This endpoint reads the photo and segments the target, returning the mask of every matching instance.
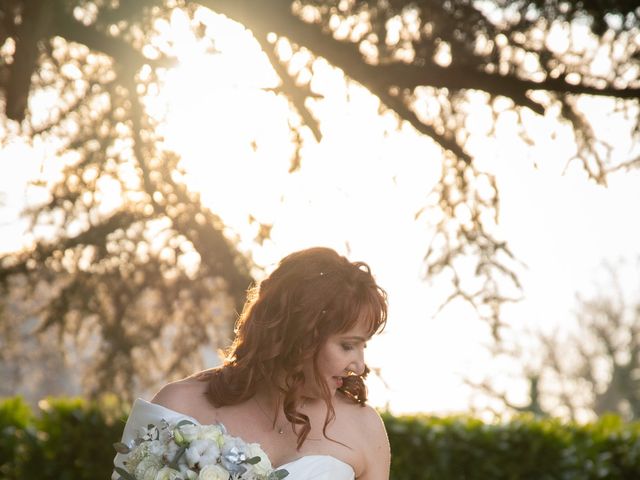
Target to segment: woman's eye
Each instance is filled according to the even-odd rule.
[[[349,344],[342,344],[342,346],[343,350],[348,351],[353,350],[353,345]]]

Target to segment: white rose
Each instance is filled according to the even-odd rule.
[[[223,468],[219,465],[207,465],[199,472],[198,480],[230,480],[230,474]]]
[[[247,465],[252,472],[256,475],[265,477],[273,470],[272,465],[267,455],[261,448],[259,444],[255,443],[251,443],[247,445],[246,452],[247,459],[255,457],[260,457],[260,461],[253,465]]]
[[[181,473],[167,466],[161,468],[156,475],[154,480],[183,480],[183,477]]]
[[[223,442],[223,431],[219,425],[205,425],[207,426],[202,426],[199,430],[198,438],[201,439],[214,440],[220,447]]]
[[[134,475],[137,480],[155,480],[157,474],[163,466],[162,462],[159,458],[152,456],[148,456],[143,458],[135,468]]]
[[[185,441],[190,443],[198,438],[198,434],[199,426],[192,424],[186,424],[177,428]]]

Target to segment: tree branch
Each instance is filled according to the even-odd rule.
[[[140,218],[128,211],[118,211],[98,224],[92,225],[84,231],[73,237],[68,237],[56,240],[51,244],[40,243],[32,250],[23,253],[17,261],[9,254],[0,257],[0,283],[6,281],[6,279],[15,274],[22,273],[28,273],[31,269],[30,265],[33,260],[35,265],[42,265],[45,260],[50,257],[55,250],[63,251],[81,245],[88,245],[101,246],[106,242],[108,235],[118,229],[125,229],[135,221]]]
[[[436,132],[435,128],[422,122],[418,117],[413,110],[410,109],[402,99],[387,92],[378,92],[376,93],[380,100],[403,119],[407,121],[418,131],[432,138],[445,149],[450,151],[456,156],[464,161],[468,166],[472,162],[471,158],[453,138],[449,138]]]
[[[356,44],[339,41],[320,25],[305,22],[291,11],[291,0],[274,0],[267,2],[252,0],[200,0],[201,4],[237,20],[249,27],[260,29],[261,18],[269,18],[270,28],[295,43],[303,45],[317,55],[324,57],[333,65],[341,69],[351,78],[360,83],[382,99],[388,94],[390,88],[411,89],[421,86],[429,86],[438,88],[483,90],[495,95],[507,96],[518,105],[530,108],[538,113],[544,113],[544,108],[527,96],[528,91],[543,90],[560,93],[583,94],[630,99],[640,98],[640,89],[598,88],[580,84],[569,84],[562,78],[547,78],[540,82],[520,78],[514,75],[502,75],[464,66],[453,65],[445,67],[432,63],[426,65],[399,63],[375,65],[366,63]],[[452,144],[433,131],[423,131],[448,150]],[[396,111],[401,117],[406,111]]]
[[[269,45],[267,41],[265,32],[258,32],[254,36],[261,46],[263,51],[268,57],[271,64],[282,82],[281,89],[290,100],[296,109],[306,125],[310,128],[319,143],[322,137],[318,123],[304,103],[310,92],[304,92],[303,87],[296,85],[294,80],[275,53],[274,46]]]
[[[22,13],[23,23],[16,28],[16,45],[12,63],[8,67],[8,74],[6,102],[5,112],[8,118],[20,122],[24,119],[31,85],[31,77],[36,67],[38,59],[40,42],[47,36],[51,20],[50,13],[42,4],[42,0],[29,0],[24,2],[24,9]]]
[[[63,12],[59,12],[55,17],[52,33],[73,42],[84,44],[90,49],[104,53],[114,59],[123,60],[129,60],[123,66],[135,72],[144,64],[148,64],[154,67],[167,68],[177,65],[177,60],[165,57],[156,60],[147,58],[134,48],[131,44],[120,38],[108,35],[95,29],[95,26],[85,26],[78,22],[71,19],[68,15]]]

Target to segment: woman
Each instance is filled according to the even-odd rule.
[[[385,293],[375,282],[367,265],[360,262],[352,263],[328,248],[310,248],[285,257],[271,275],[249,292],[248,299],[236,327],[236,337],[222,366],[167,385],[156,394],[151,404],[138,400],[125,429],[125,438],[130,435],[134,424],[146,424],[151,416],[173,414],[193,419],[201,424],[223,423],[229,433],[246,441],[259,443],[274,467],[289,471],[288,480],[316,479],[347,480],[386,480],[389,476],[390,452],[384,425],[374,409],[366,405],[364,349],[369,338],[384,328],[387,310]]]

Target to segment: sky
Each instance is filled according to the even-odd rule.
[[[173,17],[170,30],[182,41],[181,67],[167,74],[164,94],[148,108],[169,115],[163,130],[167,147],[181,153],[189,186],[200,192],[204,203],[221,216],[240,241],[241,248],[251,249],[254,261],[268,273],[287,252],[322,244],[370,265],[378,281],[389,293],[389,323],[383,334],[369,342],[367,362],[382,373],[370,380],[371,403],[398,413],[412,412],[447,413],[467,411],[471,393],[463,378],[480,379],[489,374],[498,375],[485,347],[490,341],[489,329],[468,306],[456,301],[435,315],[446,296],[447,282],[442,278],[425,281],[423,260],[431,234],[425,220],[414,218],[439,176],[441,153],[435,144],[406,125],[398,127],[393,115],[378,116],[378,100],[358,85],[346,84],[341,73],[320,62],[314,66],[313,88],[325,96],[308,104],[320,121],[323,141],[306,143],[300,170],[288,174],[291,150],[286,101],[261,89],[273,85],[274,78],[258,48],[238,26],[214,16],[206,19],[219,30],[229,29],[216,45],[223,53],[204,63],[186,34],[185,18]],[[471,146],[478,161],[496,176],[502,201],[498,232],[525,267],[520,273],[525,299],[505,309],[505,320],[517,330],[529,327],[548,329],[571,324],[576,292],[587,289],[598,277],[603,260],[635,259],[640,253],[640,230],[632,215],[632,206],[640,204],[640,171],[611,174],[608,189],[591,182],[576,162],[566,165],[572,149],[568,130],[555,126],[550,118],[535,118],[536,145],[532,148],[514,139],[513,119],[506,115],[498,122],[496,138],[490,139],[478,130]],[[0,252],[17,248],[27,237],[17,215],[21,207],[44,194],[26,184],[29,179],[50,176],[56,167],[44,159],[48,152],[47,145],[26,146],[18,141],[0,150],[0,169],[11,174],[0,177],[4,206],[0,208]],[[638,147],[626,144],[622,125],[598,120],[608,105],[596,101],[589,106],[597,132],[614,142],[619,159],[639,154]],[[246,221],[250,215],[273,226],[271,237],[261,247],[252,242],[257,226]],[[524,399],[523,385],[507,379],[505,385],[514,399]],[[480,107],[475,113],[480,119],[485,113]]]

